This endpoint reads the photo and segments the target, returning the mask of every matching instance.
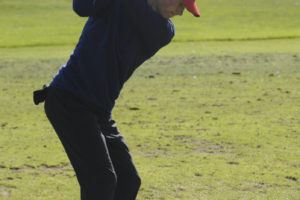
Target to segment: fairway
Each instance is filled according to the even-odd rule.
[[[201,14],[199,19],[192,16],[185,11],[183,17],[174,18],[176,29],[176,35],[173,41],[196,41],[219,40],[223,41],[234,40],[277,39],[292,38],[300,38],[300,4],[298,0],[249,0],[203,0],[198,3]],[[77,41],[86,19],[77,17],[72,10],[71,0],[53,0],[49,1],[35,0],[30,0],[26,1],[22,0],[0,0],[0,23],[1,27],[0,38],[1,42],[0,47],[41,46],[74,45]]]
[[[197,3],[202,15],[200,19],[195,19],[187,13],[181,18],[175,18],[176,34],[174,41],[137,69],[133,76],[125,85],[114,109],[113,116],[125,138],[142,179],[142,184],[137,200],[300,200],[300,194],[300,25],[300,6],[297,0],[277,1],[266,0],[238,1],[205,0]],[[65,64],[75,45],[85,20],[77,17],[72,11],[71,1],[10,0],[0,0],[0,94],[0,200],[79,200],[79,186],[72,168],[62,147],[43,111],[43,105],[35,106],[32,101],[32,91],[50,82],[60,67]]]

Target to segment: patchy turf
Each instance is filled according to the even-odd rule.
[[[162,52],[138,69],[130,81],[126,85],[118,100],[114,113],[118,126],[125,136],[143,180],[142,186],[138,199],[176,199],[180,200],[219,199],[279,199],[295,200],[300,198],[299,180],[300,154],[299,138],[300,122],[299,114],[300,84],[300,53],[246,53],[221,55],[194,55],[170,56]],[[78,199],[79,190],[74,173],[62,148],[43,112],[42,106],[33,106],[31,92],[50,80],[60,66],[65,63],[65,58],[39,59],[27,58],[20,59],[3,58],[0,62],[0,89],[1,93],[0,126],[0,199],[24,200],[41,199]]]
[[[176,35],[173,43],[159,52],[157,56],[143,64],[125,86],[118,100],[113,115],[125,136],[143,180],[138,200],[251,200],[255,199],[260,200],[300,200],[300,158],[299,134],[300,126],[300,55],[299,0],[234,1],[204,0],[198,3],[202,16],[199,20],[187,13],[181,18],[173,19],[176,26]],[[0,199],[21,200],[62,200],[79,198],[79,188],[73,171],[58,139],[43,112],[43,106],[34,106],[32,100],[32,91],[51,81],[60,66],[65,63],[78,38],[85,20],[76,16],[71,9],[71,2],[66,0],[41,1],[37,0],[0,0],[0,95]]]

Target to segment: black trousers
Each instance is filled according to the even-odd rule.
[[[141,183],[140,178],[132,160],[129,150],[122,135],[118,130],[114,121],[108,116],[91,111],[82,101],[74,96],[70,93],[60,89],[50,87],[45,101],[45,111],[48,118],[56,132],[66,152],[75,171],[81,190],[81,200],[135,200]]]

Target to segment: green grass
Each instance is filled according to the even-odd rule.
[[[300,200],[300,150],[299,141],[300,119],[299,115],[300,83],[300,7],[298,0],[268,0],[262,1],[204,0],[198,3],[202,15],[200,19],[193,17],[187,13],[181,18],[173,19],[177,28],[175,41],[158,52],[156,56],[143,64],[126,84],[117,102],[113,115],[126,139],[142,178],[142,186],[137,200],[292,200]],[[32,100],[32,91],[51,81],[60,66],[65,64],[78,38],[85,20],[76,16],[71,9],[71,1],[61,0],[44,1],[40,0],[0,0],[0,165],[0,200],[53,200],[79,199],[79,188],[73,171],[58,139],[43,112],[43,106],[34,106]]]
[[[175,41],[232,40],[248,40],[259,39],[282,38],[300,38],[300,4],[298,0],[287,0],[283,1],[277,0],[242,0],[238,1],[232,0],[204,0],[198,2],[199,8],[202,14],[201,18],[196,18],[187,12],[181,17],[174,18],[174,22],[176,26],[176,34]],[[22,0],[0,0],[0,25],[1,29],[0,36],[0,47],[41,46],[68,45],[72,45],[76,43],[86,18],[79,18],[72,10],[71,0],[55,0],[51,1],[33,0],[24,1]]]
[[[295,38],[300,36],[300,4],[298,0],[287,0],[283,1],[277,0],[242,0],[238,1],[230,0],[206,0],[198,2],[199,8],[203,16],[198,19],[188,15],[182,18],[177,18],[174,20],[177,25],[178,33],[176,40],[181,41],[210,40],[251,40],[260,39],[283,38]]]
[[[267,40],[245,41],[207,41],[185,42],[173,42],[169,45],[161,49],[158,53],[158,55],[163,56],[179,56],[192,55],[197,56],[206,55],[204,56],[213,55],[221,55],[242,54],[249,53],[253,54],[258,53],[296,53],[300,52],[300,39],[275,39],[273,40]],[[8,48],[0,48],[0,59],[10,60],[17,59],[34,59],[38,58],[40,59],[61,58],[65,60],[67,59],[73,50],[75,45],[71,45],[67,46],[60,46],[30,47]]]
[[[208,54],[204,48],[196,54],[176,51],[178,43],[173,43],[169,48],[174,50],[174,56],[163,51],[143,65],[126,85],[117,102],[114,115],[120,129],[125,136],[143,180],[142,186],[138,199],[214,200],[223,199],[227,200],[240,199],[280,199],[298,200],[300,192],[299,181],[300,153],[299,140],[300,120],[299,116],[300,80],[300,54],[295,52],[273,52],[273,47],[260,53],[255,53],[246,49],[237,53],[223,54],[221,42],[216,42],[214,54]],[[78,199],[79,188],[67,158],[52,128],[44,115],[42,106],[34,106],[32,102],[32,91],[51,79],[58,69],[67,60],[60,55],[36,58],[29,56],[37,49],[28,47],[22,58],[8,57],[0,59],[0,89],[1,93],[0,126],[0,198],[16,200],[23,199]],[[226,46],[233,49],[237,46],[243,46],[244,42],[228,42]],[[187,50],[191,43],[182,43],[180,47]],[[207,42],[208,46],[213,47],[214,43]]]

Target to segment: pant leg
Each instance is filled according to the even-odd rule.
[[[48,118],[62,143],[74,169],[81,188],[81,196],[82,200],[113,200],[116,186],[116,175],[110,158],[105,139],[100,129],[96,116],[87,109],[80,101],[70,94],[58,89],[50,87],[48,93],[45,103],[45,111]]]
[[[114,200],[135,200],[140,186],[141,184],[141,180],[139,175],[134,164],[128,148],[122,135],[118,130],[114,121],[114,120],[110,119],[107,125],[101,125],[101,130],[106,140],[107,145],[109,153],[113,163],[113,165],[117,175],[117,188],[116,188]]]

